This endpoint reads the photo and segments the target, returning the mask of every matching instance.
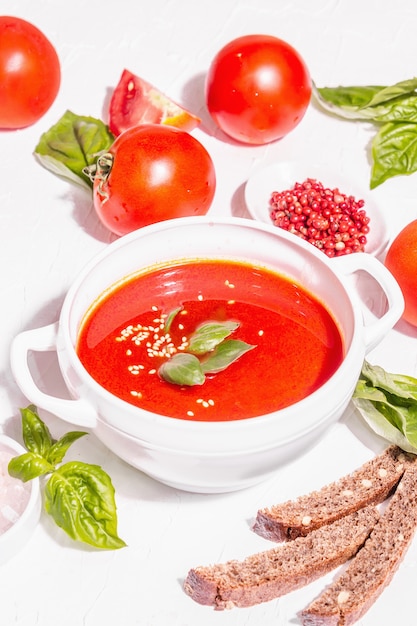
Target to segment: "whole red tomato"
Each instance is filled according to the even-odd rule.
[[[297,51],[285,41],[269,35],[247,35],[235,39],[220,50],[211,63],[206,80],[206,100],[208,109],[215,122],[226,134],[239,141],[251,144],[265,144],[285,136],[301,121],[310,103],[312,87],[311,79],[307,66]]]
[[[397,281],[402,291],[405,302],[405,308],[402,318],[413,326],[417,326],[417,220],[413,220],[404,227],[396,236],[391,243],[385,258],[385,264]]]
[[[99,159],[94,184],[94,206],[99,217],[106,227],[117,235],[123,235],[144,226],[172,218],[206,214],[213,200],[216,184],[214,165],[209,154],[200,142],[188,133],[167,125],[157,124],[142,124],[125,131],[117,137],[108,154],[104,155]]]
[[[30,23],[17,17],[0,16],[0,129],[14,129],[26,127],[34,123],[43,116],[53,103],[59,90],[61,77],[60,64],[56,51],[50,42],[40,30]]]

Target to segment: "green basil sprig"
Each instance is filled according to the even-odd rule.
[[[376,433],[388,441],[399,446],[405,451],[417,454],[417,379],[413,377],[399,374],[393,374],[386,372],[381,366],[373,366],[365,361],[351,401],[359,411],[366,422]]]
[[[200,325],[190,337],[187,348],[184,352],[176,353],[160,366],[158,373],[163,380],[174,384],[188,386],[201,385],[205,382],[206,374],[217,373],[224,370],[246,352],[256,347],[239,340],[227,339],[240,325],[236,322],[229,321],[221,322],[208,321]],[[168,317],[170,327],[175,316],[181,309],[177,308]]]
[[[76,461],[68,462],[59,466],[71,444],[88,433],[77,431],[69,432],[55,442],[47,427],[40,418],[35,407],[31,405],[25,409],[21,409],[23,438],[27,452],[11,459],[8,466],[9,475],[26,482],[34,478],[51,474],[44,488],[44,502],[46,511],[54,520],[71,538],[101,549],[116,549],[126,546],[125,542],[117,535],[117,517],[114,490],[110,477],[100,466]]]
[[[100,155],[106,153],[113,143],[115,138],[104,123],[100,120],[92,117],[76,115],[69,110],[56,123],[42,135],[34,151],[35,156],[41,165],[56,175],[87,188],[91,189],[93,184],[91,180],[85,173],[86,168],[94,165]]]
[[[372,142],[372,164],[370,185],[371,189],[376,187],[392,177],[399,175],[409,175],[417,171],[417,77],[397,83],[391,86],[371,86],[329,87],[319,88],[314,85],[313,93],[316,100],[323,109],[330,113],[349,120],[359,120],[371,122],[378,124],[378,130]]]

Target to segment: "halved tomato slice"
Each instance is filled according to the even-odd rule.
[[[109,127],[112,133],[117,136],[127,129],[141,124],[160,123],[174,126],[188,132],[192,131],[202,120],[173,101],[158,89],[148,82],[125,69],[122,74],[119,82],[112,95],[109,110]]]

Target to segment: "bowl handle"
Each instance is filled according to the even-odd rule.
[[[11,368],[15,379],[21,390],[29,400],[38,407],[46,410],[69,423],[87,428],[95,428],[97,421],[97,414],[93,406],[83,399],[69,400],[48,395],[39,388],[32,375],[28,361],[29,351],[39,352],[56,351],[57,345],[58,322],[52,324],[36,329],[21,332],[13,339],[11,347]]]
[[[370,254],[362,253],[355,253],[349,255],[338,257],[331,259],[331,263],[337,265],[337,269],[346,275],[351,275],[356,273],[362,271],[370,275],[378,283],[386,297],[387,305],[386,311],[379,317],[364,325],[365,339],[365,354],[373,349],[395,325],[402,315],[404,310],[404,300],[402,292],[396,280],[386,267],[376,258]]]

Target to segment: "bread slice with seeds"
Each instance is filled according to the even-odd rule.
[[[414,463],[404,474],[387,508],[364,545],[340,576],[315,600],[299,615],[303,626],[350,626],[362,617],[390,582],[405,554],[413,538],[417,525],[417,463]]]
[[[198,567],[189,571],[184,584],[184,591],[200,604],[212,606],[218,610],[231,608],[235,606],[246,607],[271,600],[305,585],[345,562],[355,554],[366,540],[379,517],[378,508],[371,506],[362,509],[330,524],[311,532],[307,537],[300,537],[291,542],[283,543],[270,550],[249,556],[242,561],[232,560],[222,564]]]
[[[386,499],[395,488],[409,464],[413,461],[414,456],[406,453],[396,446],[389,446],[384,452],[364,464],[354,472],[318,490],[302,496],[296,499],[259,510],[253,527],[254,531],[265,538],[275,541],[284,541],[307,535],[311,531],[332,522],[365,506],[379,503]]]

